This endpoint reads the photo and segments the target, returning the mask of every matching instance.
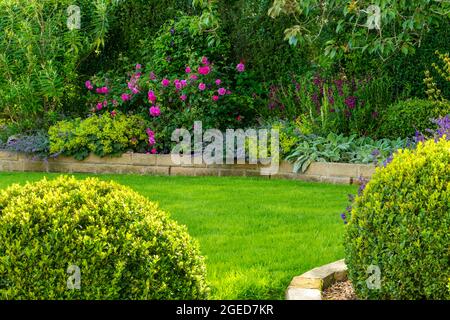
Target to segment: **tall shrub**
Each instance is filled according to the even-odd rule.
[[[68,22],[75,22],[72,18],[76,17],[76,11],[68,11],[69,7],[74,4],[72,0],[9,0],[0,2],[0,117],[6,118],[13,122],[19,123],[23,129],[39,127],[56,118],[58,113],[75,109],[75,103],[79,94],[79,78],[78,69],[80,62],[102,46],[108,25],[107,15],[108,9],[112,5],[112,0],[82,0],[77,2],[80,9],[80,30],[75,23],[69,29]]]

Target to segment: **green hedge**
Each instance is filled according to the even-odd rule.
[[[105,182],[92,178],[81,180],[62,176],[54,180],[29,183],[24,186],[15,185],[0,192],[0,285],[0,299],[127,299],[202,299],[207,297],[204,259],[200,256],[198,245],[188,234],[185,227],[180,226],[156,205],[128,188],[112,182]],[[78,266],[80,276],[78,281],[75,273]]]
[[[442,139],[436,144],[433,139],[425,143],[419,143],[417,149],[401,151],[394,156],[393,161],[384,168],[379,168],[367,185],[361,196],[357,197],[352,211],[345,238],[345,257],[349,272],[349,277],[359,298],[370,299],[450,299],[450,295],[447,286],[450,273],[450,148],[450,142]],[[380,267],[381,275],[379,288],[368,286],[366,281],[370,278],[367,272],[370,266]],[[368,281],[373,285],[377,282]]]
[[[413,137],[417,131],[424,132],[428,129],[433,129],[435,126],[431,120],[450,114],[450,104],[448,103],[436,102],[428,100],[414,99],[399,102],[388,107],[383,113],[380,127],[378,131],[378,136],[394,139],[400,137]]]

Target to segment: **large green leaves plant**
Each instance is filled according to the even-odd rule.
[[[358,163],[365,164],[383,162],[395,151],[399,149],[408,147],[412,142],[408,139],[387,140],[389,139],[374,140],[366,137],[357,138],[355,135],[348,137],[331,133],[324,137],[312,135],[306,136],[302,136],[297,146],[285,159],[294,162],[294,172],[305,172],[312,162],[331,162]]]

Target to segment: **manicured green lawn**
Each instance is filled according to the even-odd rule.
[[[281,180],[270,180],[259,178],[220,178],[160,177],[125,175],[100,175],[101,179],[113,180],[131,187],[138,192],[159,203],[162,208],[171,213],[172,217],[180,223],[188,226],[190,234],[200,241],[202,254],[207,257],[208,278],[212,289],[212,299],[282,299],[286,288],[292,277],[300,274],[314,267],[343,258],[342,236],[344,227],[339,215],[347,205],[347,195],[356,191],[356,187],[320,184]],[[27,173],[0,173],[0,189],[14,183],[38,180],[45,176],[55,178],[56,174]],[[88,175],[74,175],[78,177],[85,177]]]

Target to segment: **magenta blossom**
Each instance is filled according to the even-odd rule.
[[[180,99],[183,101],[186,101],[187,97],[186,95],[182,95],[181,97],[180,95]]]
[[[96,107],[98,111],[102,110],[103,106],[103,104],[104,103],[100,102],[96,104],[98,105]]]
[[[142,68],[141,64],[136,64],[136,70],[140,70]]]
[[[218,101],[219,100],[219,96],[215,95],[212,97],[213,102],[214,101]]]
[[[175,85],[176,89],[180,90],[184,87],[183,86],[181,82],[176,82]]]
[[[202,57],[202,64],[207,65],[209,64],[208,58],[206,57]]]
[[[86,88],[90,91],[93,90],[93,86],[90,80],[86,81],[85,84]]]
[[[163,79],[162,82],[162,86],[166,87],[170,85],[170,80],[167,79]]]
[[[157,154],[157,150],[158,149],[154,148],[151,150],[151,154]]]
[[[211,70],[209,66],[202,66],[204,67],[199,67],[198,69],[198,73],[202,75],[207,75],[209,74]]]
[[[114,109],[113,111],[110,112],[112,113],[110,113],[112,117],[114,117],[118,114],[117,113]]]
[[[198,87],[200,91],[204,91],[206,88],[206,84],[202,83],[200,83]]]
[[[156,117],[160,116],[161,112],[160,108],[156,106],[152,106],[149,110],[149,112],[152,117]]]
[[[157,102],[156,101],[156,96],[155,94],[151,89],[148,93],[148,100],[153,103]]]
[[[185,79],[181,80],[181,83],[182,87],[186,87],[187,85],[187,80],[183,80]]]
[[[215,82],[218,87],[222,82],[220,79],[217,79]]]
[[[224,88],[220,88],[218,91],[219,95],[223,96],[224,95],[226,94],[227,90]]]
[[[152,72],[154,71],[150,72],[150,80],[156,80],[156,76],[154,72]]]
[[[125,93],[121,95],[121,98],[123,102],[129,101],[130,99],[130,95]]]
[[[156,142],[155,138],[155,134],[152,130],[148,128],[146,131],[146,132],[148,136],[149,145],[154,145]]]
[[[97,87],[96,92],[99,94],[108,94],[109,90],[106,86],[104,87],[98,88]]]
[[[189,74],[190,72],[191,74],[191,70],[192,71],[190,67],[186,67],[185,72]]]
[[[198,76],[196,74],[192,74],[191,76],[190,74],[190,79],[195,81],[198,80]]]
[[[245,66],[242,62],[240,63],[236,66],[237,71],[241,73],[245,71]]]

